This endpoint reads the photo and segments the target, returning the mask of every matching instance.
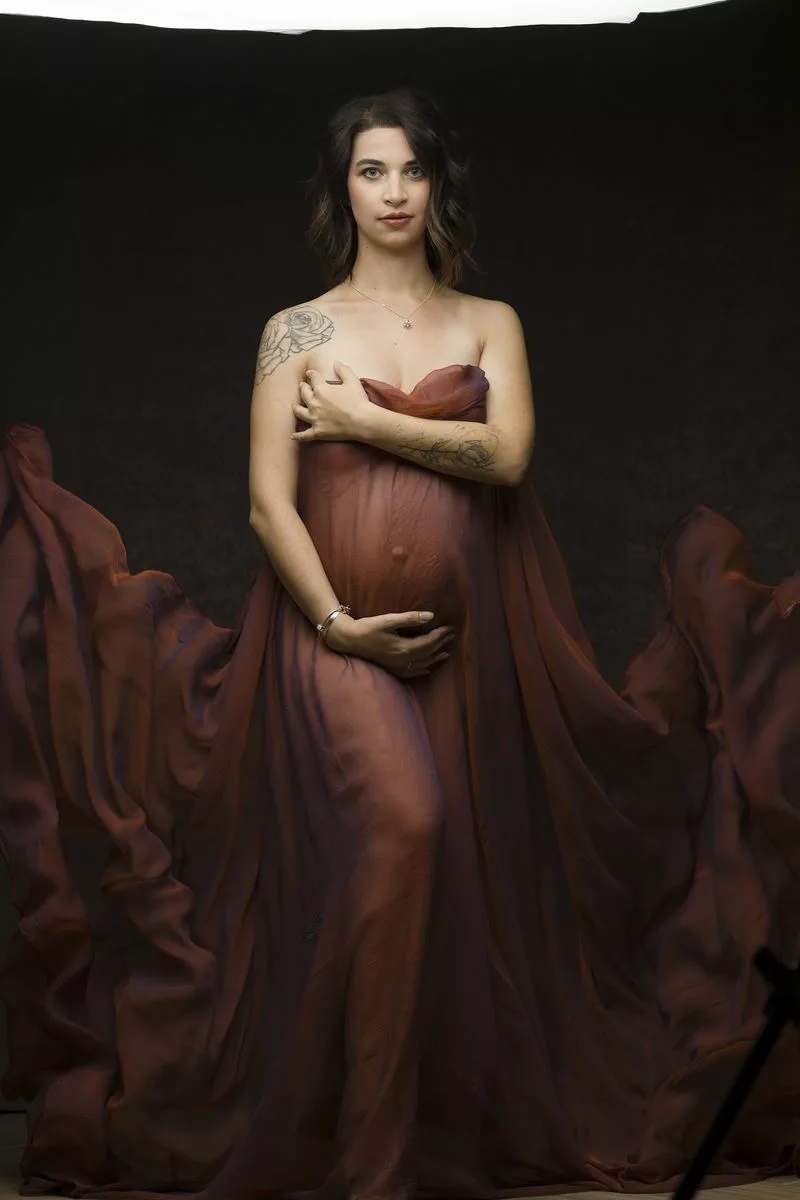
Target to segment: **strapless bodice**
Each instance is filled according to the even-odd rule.
[[[483,368],[474,364],[450,364],[428,372],[408,393],[387,382],[369,377],[360,377],[360,381],[373,402],[385,408],[410,415],[424,416],[430,419],[452,419],[461,418],[479,422],[485,420],[485,397],[490,385]]]

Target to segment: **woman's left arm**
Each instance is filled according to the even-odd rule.
[[[481,364],[490,386],[486,396],[486,423],[456,421],[422,418],[392,412],[373,404],[360,418],[359,440],[439,472],[495,485],[516,486],[521,482],[531,458],[535,434],[535,421],[530,376],[522,327],[516,311],[503,301],[486,302],[485,335]]]
[[[347,402],[348,389],[331,388],[319,405],[319,416],[310,410],[313,405],[311,390],[301,388],[302,400],[294,411],[301,419],[313,422],[317,427],[294,435],[299,442],[324,439],[361,441],[441,473],[495,485],[516,486],[521,482],[531,458],[535,433],[535,423],[530,376],[522,327],[515,309],[502,301],[483,301],[485,308],[482,318],[484,336],[481,364],[490,386],[486,396],[486,423],[423,418],[392,412],[368,401],[356,376],[345,367],[353,379],[343,382],[358,386],[361,401],[350,407]]]

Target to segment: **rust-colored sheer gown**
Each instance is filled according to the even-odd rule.
[[[426,607],[459,632],[449,660],[428,677],[404,683],[373,664],[328,650],[263,562],[234,631],[217,627],[197,611],[168,574],[129,574],[119,533],[101,514],[53,483],[44,433],[19,423],[9,429],[0,472],[0,789],[2,837],[20,921],[3,973],[11,1052],[4,1093],[30,1101],[30,1133],[22,1164],[25,1191],[201,1194],[205,1200],[508,1196],[569,1189],[662,1190],[675,1186],[760,1027],[766,993],[750,957],[764,943],[788,962],[800,958],[800,604],[800,572],[775,589],[751,581],[741,534],[718,514],[698,506],[671,529],[661,559],[670,612],[630,667],[620,696],[600,677],[530,476],[517,490],[459,481],[358,443],[313,443],[302,447],[298,505],[335,589],[358,616]],[[709,1181],[735,1182],[799,1170],[800,1054],[796,1030],[786,1030]],[[486,376],[478,366],[454,364],[431,371],[409,394],[377,380],[362,380],[373,403],[425,417],[485,421]]]

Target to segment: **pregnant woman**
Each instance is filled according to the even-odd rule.
[[[750,957],[765,942],[785,960],[799,957],[800,575],[773,589],[751,581],[742,537],[723,517],[697,506],[671,529],[660,555],[670,612],[629,668],[622,695],[601,679],[530,476],[535,420],[524,341],[514,309],[455,290],[473,236],[464,163],[433,101],[405,90],[346,103],[334,116],[314,184],[311,234],[334,285],[321,296],[274,314],[263,331],[252,402],[251,522],[267,553],[234,631],[214,627],[164,573],[129,574],[117,529],[53,481],[44,433],[24,424],[9,428],[0,478],[0,794],[3,844],[20,921],[3,973],[11,1058],[3,1090],[31,1104],[22,1170],[25,1192],[329,1198],[499,1197],[582,1188],[660,1192],[675,1185],[759,1028],[764,997]],[[712,1175],[719,1185],[798,1170],[798,1040],[785,1035]]]

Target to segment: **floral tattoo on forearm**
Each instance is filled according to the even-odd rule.
[[[260,383],[293,354],[305,352],[330,340],[334,332],[334,324],[326,315],[308,304],[281,311],[270,318],[264,329],[258,351],[255,378],[256,385]]]
[[[419,464],[433,469],[442,468],[456,463],[474,470],[490,473],[495,470],[497,442],[492,447],[485,438],[459,438],[455,441],[444,438],[439,439],[429,446],[422,445],[417,441],[412,440],[398,444],[398,450],[410,453]],[[459,434],[468,432],[465,426],[458,425],[457,429]]]

